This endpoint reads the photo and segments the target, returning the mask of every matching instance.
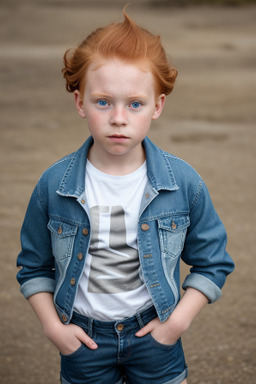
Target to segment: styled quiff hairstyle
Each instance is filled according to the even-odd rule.
[[[89,67],[94,61],[107,59],[115,57],[124,61],[130,63],[140,66],[143,71],[143,65],[152,72],[155,83],[155,91],[157,95],[163,94],[167,95],[171,93],[178,73],[176,68],[172,67],[168,61],[165,51],[161,44],[160,37],[152,34],[145,29],[137,25],[126,13],[123,9],[124,21],[120,23],[113,23],[104,27],[96,29],[75,49],[71,49],[67,50],[64,56],[64,68],[61,70],[66,81],[66,87],[67,91],[72,93],[76,90],[83,92],[85,84],[86,73]]]

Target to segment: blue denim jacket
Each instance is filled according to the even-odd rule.
[[[138,225],[138,246],[140,262],[140,274],[147,287],[161,321],[165,321],[173,311],[180,298],[180,258],[191,267],[190,272],[183,283],[183,288],[192,287],[204,293],[212,303],[221,296],[221,289],[228,274],[232,272],[235,265],[226,251],[226,232],[214,208],[203,180],[192,167],[182,160],[163,151],[146,138],[143,142],[146,154],[148,181],[141,204]],[[21,291],[26,298],[38,292],[54,292],[54,302],[62,323],[69,323],[72,316],[74,302],[80,277],[84,267],[90,243],[90,227],[89,209],[86,204],[85,185],[85,167],[88,151],[93,141],[91,136],[78,151],[64,158],[49,168],[41,177],[32,195],[21,231],[22,250],[18,257],[17,265],[22,267],[16,276],[21,286]]]

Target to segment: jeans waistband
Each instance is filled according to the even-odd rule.
[[[128,330],[135,328],[139,326],[142,327],[152,320],[157,317],[157,313],[153,305],[152,306],[142,311],[137,313],[131,317],[116,321],[102,321],[93,319],[74,312],[71,322],[81,327],[86,329],[89,335],[93,329],[98,332],[112,333],[116,333],[117,331]]]

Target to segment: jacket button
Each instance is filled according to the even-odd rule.
[[[83,198],[81,201],[82,204],[85,204],[85,200]]]
[[[144,224],[141,225],[141,229],[144,231],[150,230],[149,229],[149,225],[144,223]]]
[[[83,228],[82,233],[84,236],[87,236],[89,232],[87,228]]]
[[[145,196],[147,199],[149,197],[149,193],[146,193]]]
[[[176,229],[177,227],[176,223],[173,221],[172,222],[172,229]]]
[[[70,283],[73,287],[76,283],[76,281],[73,277],[70,282]]]
[[[78,253],[77,257],[80,262],[83,258],[83,254],[82,253]]]
[[[58,234],[61,234],[62,232],[62,230],[61,225],[58,230]]]
[[[67,322],[68,318],[66,317],[68,316],[62,315],[62,320],[63,322]]]

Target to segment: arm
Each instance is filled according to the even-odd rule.
[[[160,321],[158,318],[155,319],[150,322],[138,332],[137,331],[136,336],[140,337],[144,336],[149,333],[159,342],[163,344],[174,344],[179,338],[190,326],[195,317],[198,315],[201,310],[208,302],[208,298],[203,294],[199,291],[193,288],[187,288],[182,298],[168,320],[162,323]]]
[[[42,326],[44,332],[47,337],[56,347],[61,353],[65,354],[69,354],[73,352],[80,347],[81,343],[84,343],[88,348],[93,349],[97,349],[97,344],[84,332],[82,328],[74,324],[70,324],[66,325],[62,324],[59,318],[54,305],[53,300],[53,294],[46,292],[42,292],[33,295],[29,297],[28,301],[32,308],[36,314]]]
[[[190,210],[190,225],[187,232],[184,248],[181,255],[181,259],[188,265],[191,266],[190,272],[187,276],[182,286],[185,291],[189,287],[198,290],[209,299],[209,303],[213,303],[219,299],[222,294],[221,290],[225,282],[227,277],[234,270],[234,263],[226,250],[227,240],[227,236],[226,231],[213,205],[207,188],[202,180],[199,188]]]

